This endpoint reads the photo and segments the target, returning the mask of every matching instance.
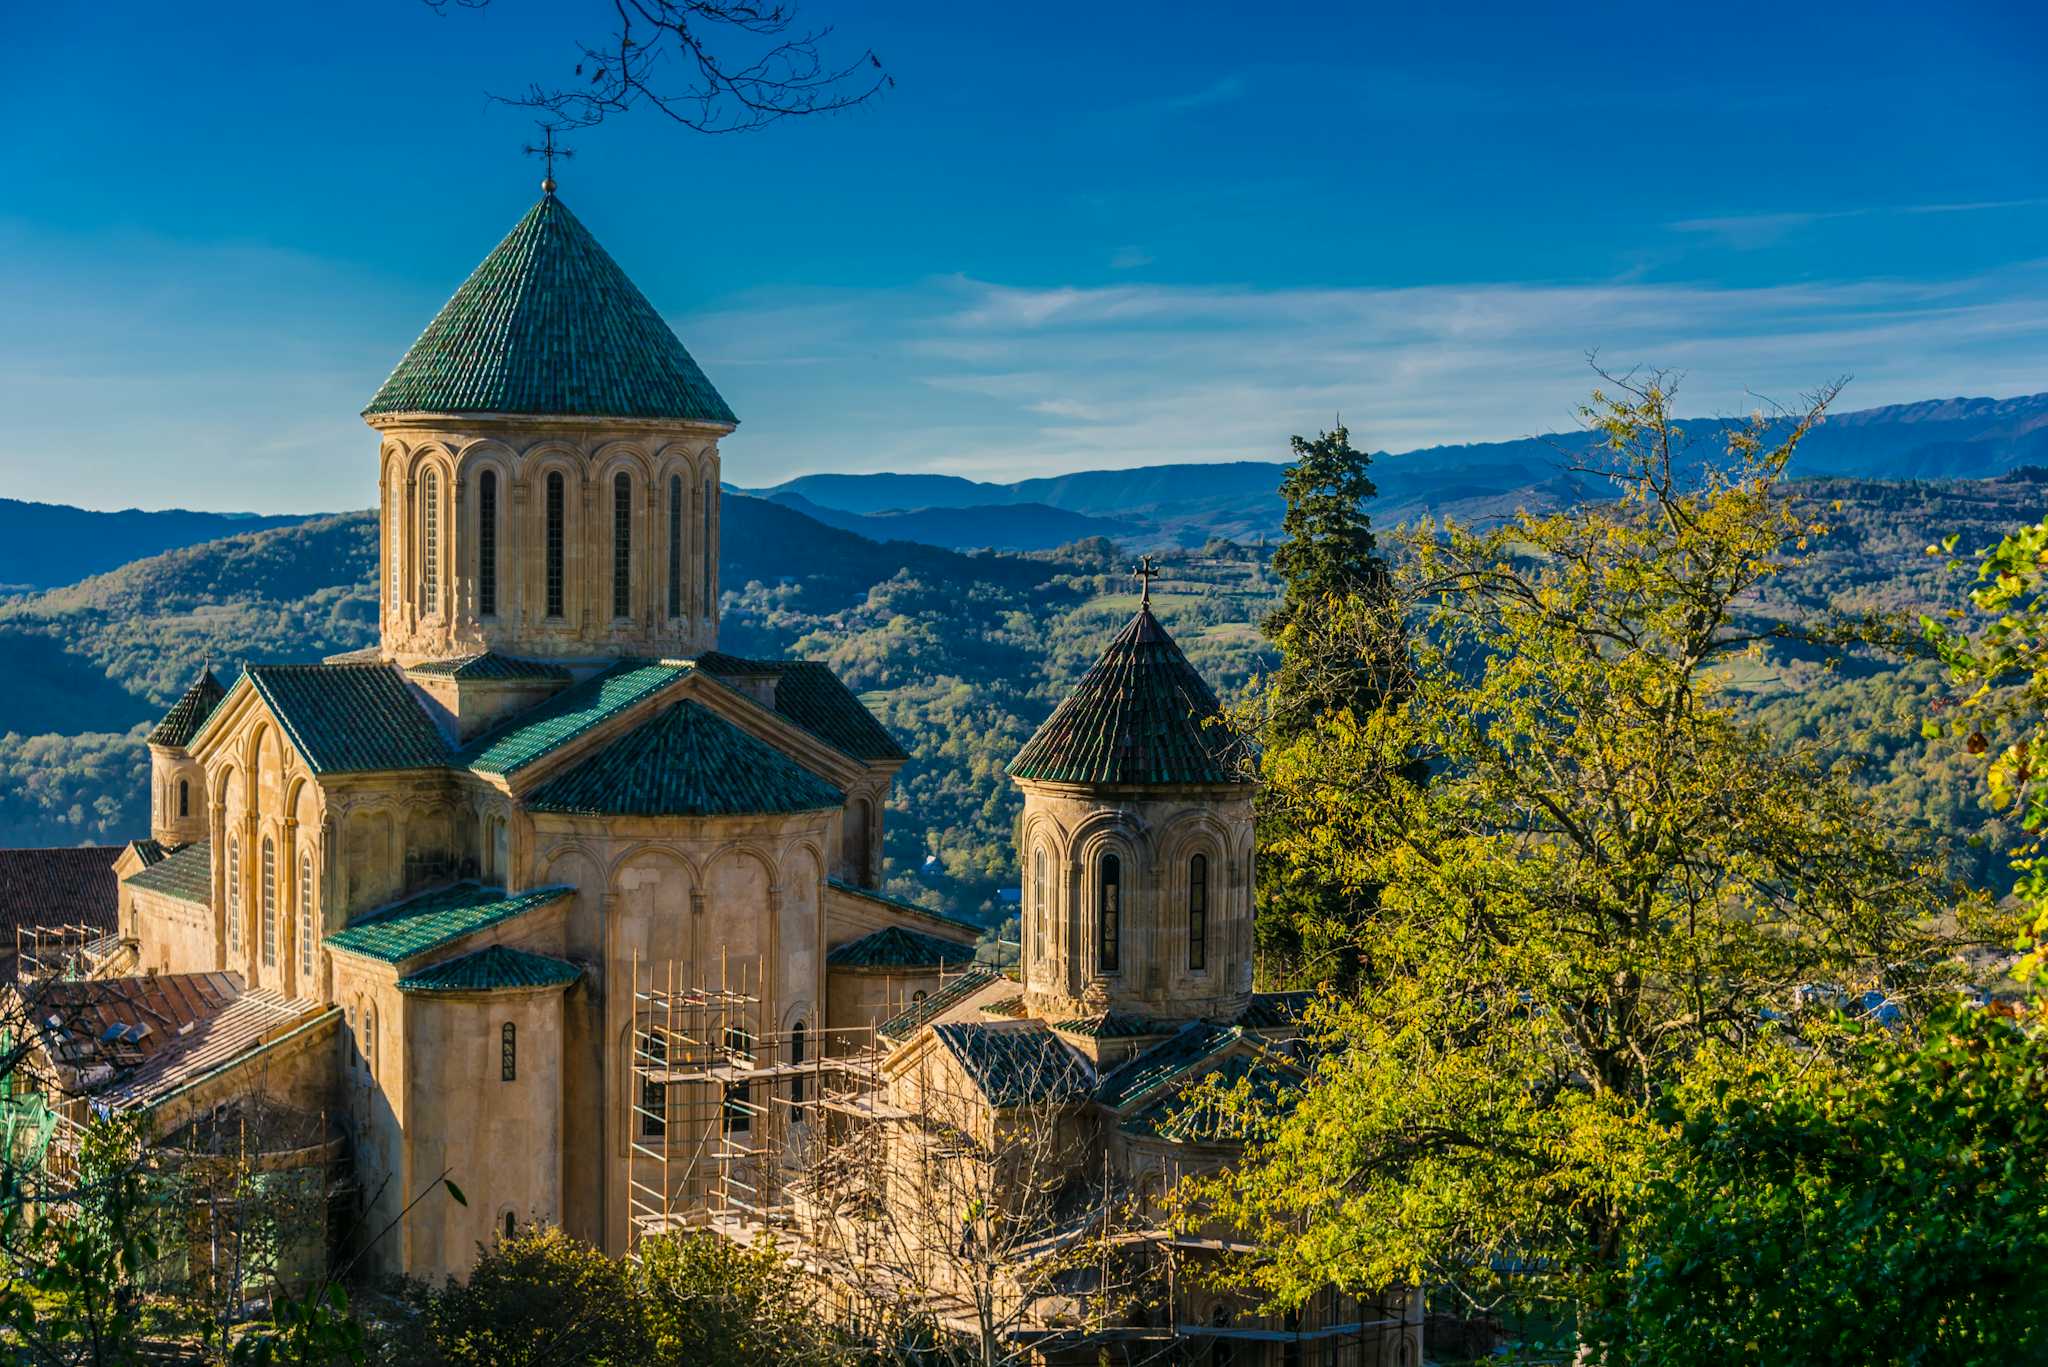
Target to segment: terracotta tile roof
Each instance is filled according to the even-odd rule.
[[[570,688],[473,743],[460,760],[475,772],[506,777],[562,747],[588,731],[658,692],[689,672],[690,665],[629,660]]]
[[[373,914],[325,937],[328,947],[393,963],[416,957],[471,933],[550,904],[575,892],[567,886],[548,886],[510,895],[500,888],[466,882],[428,892]]]
[[[1146,606],[1140,610],[1010,763],[1009,772],[1014,778],[1051,782],[1111,786],[1241,783],[1245,748],[1241,739],[1220,723],[1220,708],[1211,690]]]
[[[1090,1065],[1042,1024],[1036,1021],[1020,1026],[957,1022],[934,1025],[934,1036],[957,1060],[991,1106],[1008,1107],[1039,1103],[1066,1104],[1088,1098],[1097,1084]]]
[[[209,841],[202,840],[177,848],[158,861],[130,875],[126,881],[131,886],[202,906],[210,906],[212,894],[211,848]]]
[[[125,846],[80,846],[70,847],[0,849],[0,956],[14,953],[16,928],[81,924],[113,932],[116,928],[119,883],[111,868]]]
[[[829,887],[839,892],[861,898],[889,908],[911,912],[968,930],[979,936],[987,929],[974,922],[929,909],[916,903],[836,878],[828,877],[826,881]]]
[[[915,1004],[879,1025],[876,1032],[885,1038],[898,1041],[907,1039],[928,1022],[965,1001],[984,988],[1003,980],[1000,975],[986,968],[977,966],[968,969],[959,976],[928,995],[924,1001]]]
[[[529,794],[526,806],[537,812],[648,816],[705,816],[791,813],[841,807],[846,795],[768,745],[746,733],[700,703],[685,700],[641,722]]]
[[[448,746],[395,667],[381,664],[253,665],[245,674],[315,774],[432,768],[449,763]]]
[[[738,420],[662,317],[564,204],[551,193],[534,206],[461,286],[421,335],[364,410],[364,416],[406,412],[492,413],[689,420],[733,426]]]
[[[1114,1110],[1121,1110],[1169,1085],[1211,1057],[1246,1037],[1243,1029],[1199,1020],[1183,1027],[1170,1038],[1131,1059],[1103,1077],[1096,1093],[1096,1100]]]
[[[571,676],[568,670],[550,664],[504,656],[490,650],[456,657],[426,661],[409,666],[407,673],[447,677],[462,680],[568,680]]]
[[[559,988],[573,983],[583,972],[578,966],[560,959],[500,945],[495,945],[439,963],[402,978],[396,984],[399,991],[424,994]]]
[[[976,953],[975,947],[903,927],[890,926],[833,948],[827,955],[827,965],[837,967],[932,968],[972,962]]]
[[[143,1107],[228,1063],[260,1043],[322,1013],[327,1008],[290,1000],[268,990],[248,991],[235,973],[201,973],[91,980],[52,980],[38,987],[30,1007],[53,1058],[78,1070],[78,1080],[100,1102],[118,1109]]]
[[[185,692],[146,739],[147,743],[172,747],[184,747],[205,723],[226,693],[209,667],[203,669],[201,675]]]

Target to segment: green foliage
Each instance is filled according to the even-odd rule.
[[[650,1363],[703,1364],[707,1367],[770,1367],[811,1362],[825,1357],[832,1345],[814,1308],[805,1274],[768,1246],[743,1248],[715,1235],[690,1232],[643,1243],[636,1275],[646,1319]]]
[[[1504,1266],[1530,1267],[1537,1294],[1570,1295],[1612,1258],[1623,1215],[1622,1188],[1655,1104],[1703,1048],[1749,1049],[1808,982],[1879,988],[1908,1007],[1940,998],[1959,974],[1950,902],[1935,868],[1809,747],[1775,745],[1728,679],[1784,629],[1758,627],[1749,610],[1817,530],[1783,493],[1784,463],[1827,397],[1778,440],[1762,422],[1731,432],[1724,455],[1699,474],[1655,381],[1596,398],[1588,415],[1620,499],[1477,531],[1452,524],[1420,527],[1397,564],[1397,594],[1420,605],[1412,692],[1364,717],[1340,712],[1300,739],[1268,748],[1263,777],[1289,813],[1281,854],[1346,889],[1377,889],[1377,909],[1354,928],[1361,987],[1321,1010],[1311,1079],[1291,1111],[1264,1117],[1247,1162],[1207,1190],[1219,1211],[1271,1250],[1244,1272],[1275,1300],[1294,1305],[1323,1285],[1357,1292],[1388,1284],[1488,1286]],[[1430,781],[1407,778],[1419,757]]]
[[[2003,1020],[1962,1012],[1932,1020],[1923,1042],[1872,1029],[1852,1034],[1836,1049],[1785,1046],[1743,1053],[1717,1048],[1698,1057],[1674,1091],[1642,1161],[1645,1181],[1631,1195],[1622,1259],[1581,1323],[1584,1337],[1611,1367],[1716,1367],[1720,1364],[1996,1364],[2048,1358],[2048,1314],[2038,1294],[2038,1272],[2048,1254],[2048,1045]]]

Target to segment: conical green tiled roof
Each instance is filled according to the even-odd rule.
[[[225,691],[208,666],[174,705],[147,738],[147,743],[175,747],[185,746],[197,733],[225,695]]]
[[[734,426],[738,420],[653,306],[561,201],[548,193],[483,261],[416,341],[364,411],[364,416],[410,412],[481,413],[685,420]]]
[[[1012,778],[1049,782],[1112,786],[1199,784],[1212,785],[1244,782],[1242,740],[1215,719],[1221,714],[1215,695],[1145,605],[1139,611],[1009,765]]]

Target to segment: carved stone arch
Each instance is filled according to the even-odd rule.
[[[425,470],[431,466],[450,478],[454,475],[456,467],[455,453],[442,441],[430,438],[422,441],[409,452],[404,467],[407,478],[416,481]]]
[[[1179,814],[1169,820],[1156,835],[1154,843],[1162,859],[1169,862],[1180,862],[1204,847],[1213,859],[1232,857],[1237,844],[1230,826],[1208,809],[1196,809]]]
[[[1070,942],[1070,955],[1081,964],[1084,978],[1130,974],[1138,924],[1134,911],[1149,901],[1140,891],[1156,881],[1140,824],[1119,813],[1102,813],[1078,824],[1070,851],[1076,870],[1077,894],[1071,921],[1075,937]],[[1099,923],[1103,918],[1103,875],[1109,855],[1118,857],[1116,952],[1113,967],[1103,961]]]
[[[393,473],[394,469],[401,470],[409,465],[411,452],[406,442],[396,437],[388,437],[380,444],[379,457],[380,481]]]
[[[477,472],[488,466],[497,468],[503,477],[509,479],[519,464],[519,454],[508,444],[499,438],[487,437],[465,442],[454,455],[454,470],[466,483],[472,481]]]
[[[238,761],[230,760],[220,764],[208,775],[212,803],[223,806],[227,805],[230,793],[238,784],[242,773],[242,766]]]
[[[702,870],[697,860],[672,844],[655,840],[642,840],[622,850],[607,864],[599,860],[599,866],[605,869],[608,884],[614,884],[616,875],[642,856],[653,855],[677,865],[688,872],[693,884],[700,882]]]
[[[1056,857],[1064,859],[1071,837],[1070,833],[1055,813],[1042,809],[1026,812],[1020,831],[1020,852],[1027,851],[1037,842],[1044,841]]]
[[[1148,856],[1152,853],[1152,834],[1144,822],[1122,809],[1105,809],[1092,812],[1076,823],[1067,838],[1068,847],[1075,859],[1081,857],[1088,846],[1108,835],[1122,840],[1136,853]]]
[[[608,487],[611,476],[621,468],[626,468],[637,480],[641,488],[645,488],[655,468],[654,460],[643,446],[630,440],[617,440],[605,444],[593,452],[590,458],[590,464],[594,474],[602,486]]]
[[[752,839],[743,839],[732,843],[719,850],[707,863],[707,869],[726,857],[751,859],[761,867],[772,891],[782,885],[781,869],[772,849]]]
[[[804,835],[791,840],[784,848],[784,856],[791,859],[799,855],[809,855],[821,881],[828,866],[827,859],[822,842],[816,836]]]
[[[538,867],[539,881],[543,886],[549,883],[549,873],[560,860],[573,857],[581,858],[595,869],[605,873],[608,879],[611,871],[604,858],[582,840],[571,840],[549,847]]]

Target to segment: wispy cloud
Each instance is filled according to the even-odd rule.
[[[1224,75],[1195,90],[1140,101],[1127,107],[1130,113],[1153,116],[1182,114],[1233,102],[1245,96],[1249,89],[1249,81],[1241,74],[1234,73]]]
[[[1677,232],[1709,236],[1737,250],[1752,250],[1776,244],[1796,232],[1822,222],[1861,218],[1971,213],[2026,208],[2048,204],[2048,198],[2036,197],[2019,199],[1929,203],[1808,212],[1794,211],[1707,216],[1677,220],[1667,226]]]
[[[1109,263],[1111,269],[1118,270],[1138,269],[1153,264],[1155,258],[1148,252],[1138,246],[1125,246],[1117,249],[1111,256]]]

